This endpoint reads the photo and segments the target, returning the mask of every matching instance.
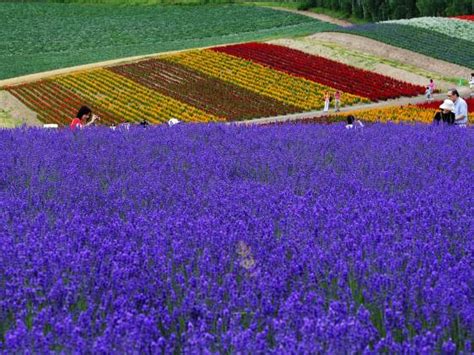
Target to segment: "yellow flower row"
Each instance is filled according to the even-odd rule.
[[[105,69],[99,69],[86,72],[64,76],[53,80],[107,110],[113,114],[133,122],[138,122],[145,119],[153,123],[165,122],[174,116],[182,121],[197,122],[224,121],[224,119],[207,113],[194,107],[149,89],[129,79]]]
[[[270,68],[222,53],[218,53],[211,50],[200,50],[162,57],[162,59],[181,64],[193,69],[231,83],[252,91],[301,108],[304,110],[321,109],[324,105],[324,95],[326,91],[332,94],[336,91],[332,88],[318,84],[303,78],[294,77]],[[348,105],[360,102],[369,102],[368,99],[346,93],[342,93],[341,98],[341,106]]]
[[[343,115],[352,115],[363,120],[371,122],[396,122],[394,123],[406,122],[431,123],[436,112],[436,109],[428,109],[410,105],[409,106],[395,107],[387,107],[374,109],[356,110],[347,112]]]

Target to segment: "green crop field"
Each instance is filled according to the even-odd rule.
[[[406,25],[390,23],[377,23],[344,28],[340,27],[337,31],[363,36],[395,46],[423,54],[427,56],[454,63],[474,70],[474,60],[473,39],[469,40],[456,37],[456,31],[453,31],[452,36],[437,32],[432,30]]]
[[[234,5],[177,6],[165,5],[116,5],[94,4],[23,3],[2,2],[0,6],[0,16],[3,22],[0,31],[0,79],[72,66],[132,56],[156,53],[166,51],[228,43],[266,39],[282,36],[298,36],[331,29],[336,26],[302,16],[261,7]]]

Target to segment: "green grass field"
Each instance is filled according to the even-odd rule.
[[[173,6],[169,5],[116,5],[94,4],[20,3],[0,3],[0,16],[3,22],[0,31],[0,80],[32,73],[126,57],[167,51],[229,43],[267,39],[285,36],[300,36],[331,29],[335,26],[306,17],[256,6],[234,5]]]

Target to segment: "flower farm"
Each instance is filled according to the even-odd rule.
[[[324,92],[334,93],[337,89],[342,92],[342,106],[404,96],[416,96],[424,91],[423,87],[414,85],[333,61],[280,46],[258,43],[249,43],[181,53],[150,59],[134,63],[76,73],[36,82],[7,88],[10,92],[38,114],[42,121],[48,123],[68,124],[80,102],[87,103],[104,119],[104,123],[119,123],[124,120],[135,122],[146,119],[153,123],[165,122],[172,117],[188,122],[208,122],[231,121],[273,116],[322,109]]]
[[[444,74],[434,78],[439,91],[457,81],[461,85],[474,67],[474,17],[420,18],[342,27],[286,11],[240,4],[188,6],[154,5],[155,0],[138,0],[144,4],[85,4],[79,4],[39,2],[0,2],[0,79],[15,77],[2,83],[0,94],[0,354],[438,354],[455,355],[474,354],[474,201],[471,184],[474,179],[474,127],[430,125],[442,101],[421,102],[426,87],[412,84],[427,81],[432,68],[402,64],[394,58],[368,55],[367,70],[333,60],[358,53],[339,44],[324,51],[302,46],[296,48],[261,42],[270,38],[288,42],[288,37],[328,31],[364,36],[448,62],[433,61]],[[72,119],[84,104],[101,118],[97,126],[69,128]],[[35,115],[45,128],[3,129],[21,122],[5,106],[14,103],[18,112]],[[327,94],[333,96],[340,91],[342,112],[322,112]],[[49,76],[38,72],[95,62],[96,69],[71,69],[68,74]],[[368,124],[352,129],[344,123],[350,113]],[[27,73],[38,73],[42,80],[24,82]],[[132,61],[123,58],[152,52],[152,56]],[[474,115],[473,97],[467,99],[470,120]],[[331,33],[308,38],[338,36],[352,40],[352,36]],[[122,63],[113,65],[96,62],[119,58]],[[463,96],[469,96],[468,87],[458,87]],[[467,72],[461,81],[450,74]],[[169,124],[171,117],[188,124]]]

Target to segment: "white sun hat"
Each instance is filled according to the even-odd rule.
[[[441,109],[452,111],[454,111],[454,104],[452,100],[446,99],[444,101],[439,107]]]
[[[168,124],[170,127],[179,123],[181,122],[179,120],[175,118],[171,118],[168,122]]]

